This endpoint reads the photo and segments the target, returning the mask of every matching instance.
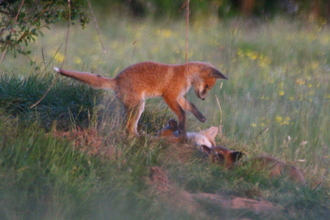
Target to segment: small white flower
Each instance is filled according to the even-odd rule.
[[[309,142],[306,141],[304,141],[299,144],[303,146],[305,145]]]

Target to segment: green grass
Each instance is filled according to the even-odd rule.
[[[84,124],[93,113],[93,107],[101,93],[100,91],[94,90],[83,85],[80,85],[66,81],[62,79],[55,78],[49,74],[37,75],[35,74],[25,78],[18,77],[12,74],[2,74],[0,81],[0,91],[1,97],[0,106],[5,112],[15,116],[19,116],[21,120],[35,121],[39,121],[43,127],[50,128],[55,122],[61,128],[67,128],[74,124],[80,125]],[[46,97],[42,98],[53,81],[56,81]],[[40,99],[42,101],[34,107],[33,107]]]
[[[116,160],[110,160],[90,156],[73,148],[70,142],[54,137],[38,126],[31,124],[19,125],[20,121],[3,115],[1,119],[1,125],[0,130],[2,135],[1,139],[1,167],[0,188],[2,205],[0,211],[2,219],[104,219],[144,219],[154,215],[161,219],[171,214],[178,217],[185,214],[181,210],[165,211],[159,206],[154,207],[152,197],[147,192],[146,185],[141,177],[148,175],[148,167],[156,165],[159,149],[155,147],[151,148],[146,144],[140,143],[120,144],[116,147],[120,150],[122,146],[124,154]],[[125,159],[127,163],[120,163]]]
[[[29,60],[22,57],[13,59],[7,54],[0,77],[0,200],[1,204],[0,215],[7,219],[199,219],[197,212],[190,213],[178,206],[175,199],[169,203],[159,194],[155,194],[148,182],[150,167],[158,166],[167,172],[172,187],[195,194],[201,192],[266,200],[284,208],[278,213],[256,214],[247,209],[237,210],[224,208],[210,201],[199,200],[200,208],[211,219],[234,219],[246,217],[253,219],[326,219],[330,213],[329,195],[330,135],[328,131],[330,119],[330,100],[329,53],[330,31],[328,27],[277,18],[268,22],[258,22],[233,20],[222,23],[216,20],[195,20],[190,27],[189,60],[207,61],[219,68],[230,80],[219,81],[205,101],[198,100],[192,91],[187,96],[205,115],[208,121],[202,124],[188,112],[188,131],[197,131],[212,126],[222,126],[222,135],[218,136],[217,143],[244,152],[245,159],[267,153],[302,169],[307,181],[306,186],[299,187],[281,179],[270,180],[263,175],[243,168],[229,171],[209,162],[201,154],[191,152],[187,146],[173,146],[150,138],[170,119],[175,117],[160,99],[149,100],[140,122],[143,130],[151,136],[130,140],[125,138],[121,127],[120,106],[113,99],[113,93],[94,89],[62,77],[55,77],[51,66],[60,66],[64,55],[65,27],[54,27],[33,45],[31,59],[35,61],[33,66],[28,66]],[[90,71],[107,76],[113,76],[126,67],[137,62],[150,60],[168,63],[185,63],[185,24],[181,21],[169,24],[144,20],[138,22],[109,16],[101,19],[100,25],[107,52],[103,54],[95,29],[91,26],[84,30],[74,27],[70,30],[69,48],[65,68]],[[77,131],[92,129],[99,129],[90,137],[95,141],[101,140],[98,145]],[[55,78],[55,83],[45,98],[34,108],[29,108],[41,98]],[[100,148],[99,153],[91,153],[94,148]],[[64,135],[68,130],[71,136]]]

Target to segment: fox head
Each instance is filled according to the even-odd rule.
[[[192,144],[197,147],[204,146],[209,147],[207,148],[212,148],[216,146],[215,139],[219,129],[218,128],[213,126],[205,130],[198,132],[188,132],[187,135],[188,143]],[[178,128],[178,124],[176,120],[171,118],[168,122],[167,126],[166,126],[161,130],[158,132],[158,136],[168,138],[177,138],[179,137]]]
[[[215,138],[218,133],[219,128],[214,126],[211,127],[205,130],[198,132],[188,132],[187,134],[188,142],[198,147],[202,146],[206,146],[210,148],[213,148],[215,145],[216,147]]]
[[[243,155],[243,153],[242,152],[230,150],[222,146],[216,146],[213,148],[209,148],[206,146],[202,146],[204,151],[208,153],[212,161],[213,162],[217,162],[223,165],[227,168],[231,168]]]
[[[217,79],[229,79],[225,76],[218,70],[210,64],[206,63],[204,63],[200,68],[198,72],[193,76],[192,83],[193,86],[197,97],[203,100],[204,100],[208,92],[215,84]]]

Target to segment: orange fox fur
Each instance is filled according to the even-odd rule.
[[[187,132],[187,139],[188,143],[192,144],[197,147],[205,146],[209,148],[216,146],[215,139],[219,129],[217,129],[219,128],[214,126],[199,132]],[[167,125],[158,132],[158,136],[163,138],[167,138],[170,142],[174,143],[178,143],[179,141],[178,124],[176,120],[172,119],[170,119]]]
[[[283,175],[294,181],[295,183],[300,184],[304,184],[306,183],[305,179],[303,175],[299,170],[299,169],[292,165],[279,160],[273,157],[267,156],[259,156],[261,157],[256,157],[244,162],[244,164],[251,164],[251,168],[255,170],[261,171],[265,170],[269,171],[269,177],[279,177]],[[237,161],[243,156],[243,153],[236,151],[230,150],[222,146],[217,146],[211,149],[204,146],[204,150],[208,152],[210,157],[213,162],[218,162],[222,164],[227,168],[231,168],[236,165]]]
[[[112,79],[85,72],[71,71],[58,68],[53,68],[59,73],[83,82],[97,88],[110,89],[114,90],[117,97],[123,102],[127,115],[126,128],[129,133],[139,136],[137,129],[137,124],[145,106],[145,99],[151,97],[162,97],[165,102],[178,117],[179,121],[179,126],[178,130],[180,135],[180,139],[186,141],[186,134],[185,123],[186,119],[185,110],[190,112],[203,123],[206,119],[195,106],[183,97],[192,86],[196,94],[200,99],[204,100],[208,92],[215,84],[217,79],[228,79],[211,64],[203,62],[191,62],[180,65],[173,65],[154,62],[142,62],[129,66]]]

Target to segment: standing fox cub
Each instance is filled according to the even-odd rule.
[[[273,157],[267,156],[259,156],[261,157],[256,157],[244,162],[242,165],[250,166],[251,169],[259,171],[264,171],[268,172],[270,177],[278,177],[282,176],[286,177],[290,179],[296,183],[302,185],[306,183],[305,179],[303,175],[299,170],[299,169],[292,165],[279,160]],[[210,157],[213,162],[218,162],[223,165],[227,168],[231,168],[236,165],[236,163],[243,155],[243,153],[237,151],[229,150],[222,146],[217,146],[211,149],[205,146],[204,151],[208,152]]]
[[[186,135],[185,122],[186,118],[185,111],[190,111],[196,118],[202,122],[206,122],[206,119],[195,106],[195,105],[186,100],[183,96],[187,93],[192,85],[198,98],[204,100],[208,91],[215,85],[217,79],[228,79],[211,64],[203,62],[191,62],[180,65],[174,65],[151,62],[141,62],[128,67],[118,74],[116,77],[111,79],[90,73],[66,70],[58,68],[53,68],[59,73],[83,82],[97,88],[110,89],[114,90],[117,97],[123,102],[127,115],[126,128],[129,133],[139,136],[137,129],[137,124],[145,106],[145,99],[151,97],[162,97],[165,102],[178,117],[179,121],[178,130],[182,141],[186,141]]]
[[[219,128],[214,126],[199,132],[187,132],[187,142],[197,147],[201,147],[204,146],[209,148],[213,148],[217,144],[215,142],[215,138],[218,132]],[[171,119],[168,121],[168,125],[163,128],[158,132],[158,136],[162,138],[166,138],[171,142],[175,143],[179,142],[179,137],[177,120]]]

